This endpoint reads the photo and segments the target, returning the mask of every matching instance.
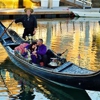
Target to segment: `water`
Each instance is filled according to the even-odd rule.
[[[34,100],[80,100],[80,99],[83,100],[90,100],[88,96],[85,91],[80,90],[76,90],[67,88],[66,89],[61,87],[60,86],[48,83],[45,82],[41,80],[37,77],[34,77],[24,72],[20,69],[15,66],[9,59],[10,58],[6,58],[4,62],[0,64],[2,65],[1,70],[0,70],[2,75],[5,80],[6,85],[8,88],[10,95],[14,95],[9,97],[14,97],[18,94],[19,94],[20,91],[23,84],[24,84],[25,89],[26,93],[31,89],[35,90],[34,91],[34,93],[35,97]],[[0,91],[0,95],[1,94],[4,96],[2,93],[2,91]],[[83,97],[82,99],[81,97],[83,96]],[[2,99],[5,100],[7,99]],[[1,83],[0,85],[1,87]],[[29,100],[28,98],[27,100]]]
[[[76,18],[71,20],[69,19],[45,19],[38,20],[38,26],[36,35],[34,37],[35,39],[42,38],[43,38],[44,42],[47,46],[56,52],[64,52],[67,48],[68,50],[69,51],[62,55],[68,60],[80,66],[94,71],[98,71],[100,68],[100,61],[99,56],[100,46],[100,30],[99,19],[81,19],[83,18],[78,19]],[[31,83],[26,85],[29,86],[33,86],[31,87],[32,89],[34,88],[37,95],[41,95],[34,98],[40,97],[41,98],[36,100],[78,100],[82,99],[85,100],[89,100],[89,98],[85,92],[86,91],[75,90],[67,89],[63,89],[63,88],[58,86],[54,86],[48,83],[46,83],[36,77],[34,78],[31,76],[21,71],[17,68],[15,69],[17,70],[10,71],[9,68],[12,69],[16,68],[15,67],[9,60],[5,51],[1,45],[0,48],[0,61],[1,65],[0,66],[4,69],[5,73],[11,73],[13,78],[13,81],[15,81],[18,83],[18,81],[24,81],[29,83]],[[18,24],[13,24],[11,27],[11,29],[13,29],[21,36],[23,32],[23,28],[21,24],[20,23]],[[11,21],[9,20],[4,20],[2,21],[5,26],[8,26]],[[16,94],[19,93],[19,91],[16,92],[12,92]],[[18,79],[16,81],[16,76],[15,78],[16,75]],[[12,80],[8,81],[12,83]],[[18,84],[17,84],[15,86],[16,88]],[[100,96],[95,96],[98,97]]]
[[[74,20],[66,19],[52,19],[44,20],[42,19],[38,21],[38,26],[36,35],[34,37],[35,39],[42,38],[43,38],[45,44],[50,48],[56,52],[64,52],[67,48],[68,50],[68,52],[67,52],[63,55],[67,60],[72,62],[79,66],[87,68],[91,70],[98,71],[100,68],[100,61],[99,57],[100,45],[100,26],[97,18],[96,20],[90,19],[90,20],[92,21],[88,21],[89,19],[72,19]],[[20,23],[18,24],[13,24],[11,28],[15,30],[21,36],[23,32],[23,28],[21,24]],[[6,21],[2,21],[5,26],[8,26],[11,21],[9,20],[4,20]],[[83,20],[85,21],[82,21]]]

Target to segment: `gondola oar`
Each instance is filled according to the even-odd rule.
[[[55,55],[57,58],[61,63],[62,64],[66,62],[66,59],[64,58],[59,57],[63,55],[61,54],[63,54],[67,51],[69,50],[67,48],[65,51],[61,53],[57,53],[53,51],[51,52],[53,52],[57,55]]]
[[[61,56],[67,51],[69,50],[67,48],[65,51],[61,53],[57,53],[54,51],[52,52],[56,53],[57,56]]]
[[[56,54],[59,56],[61,56],[67,51],[69,50],[67,48],[64,52]]]
[[[6,27],[0,37],[1,38],[9,28],[13,23],[15,21],[12,21],[7,28]]]

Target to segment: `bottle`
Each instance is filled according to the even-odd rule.
[[[25,37],[26,41],[28,41],[28,36]]]
[[[31,59],[31,55],[29,50],[28,52],[28,59],[29,63]]]
[[[29,33],[28,40],[30,43],[31,45],[32,41],[32,38],[31,33],[30,35]]]

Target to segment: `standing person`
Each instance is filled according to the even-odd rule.
[[[46,54],[47,50],[47,48],[43,43],[43,39],[38,39],[37,42],[37,47],[38,45],[37,51],[34,51],[31,53],[36,54],[42,56]]]
[[[33,11],[33,9],[29,8],[25,8],[24,10],[26,14],[26,15],[23,16],[19,18],[14,20],[16,22],[14,23],[22,22],[24,28],[24,32],[22,38],[26,39],[26,35],[27,37],[30,33],[32,37],[36,32],[37,25],[37,21],[34,15],[32,15]]]

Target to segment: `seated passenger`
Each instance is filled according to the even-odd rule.
[[[28,55],[28,52],[30,52],[32,63],[37,63],[37,54],[33,54],[32,52],[35,52],[37,49],[37,42],[31,42],[33,43],[28,45],[25,47],[25,51],[24,55],[26,52],[26,59]]]
[[[38,65],[43,59],[44,54],[45,55],[47,51],[47,47],[43,44],[43,39],[38,39],[37,42],[37,46],[38,46],[37,50],[32,52],[33,55],[37,55],[37,61]],[[34,58],[32,55],[32,60]]]
[[[28,43],[23,43],[21,44],[13,49],[15,50],[13,51],[16,51],[20,53],[22,55],[25,51],[24,47],[25,48],[28,44],[29,45]]]

